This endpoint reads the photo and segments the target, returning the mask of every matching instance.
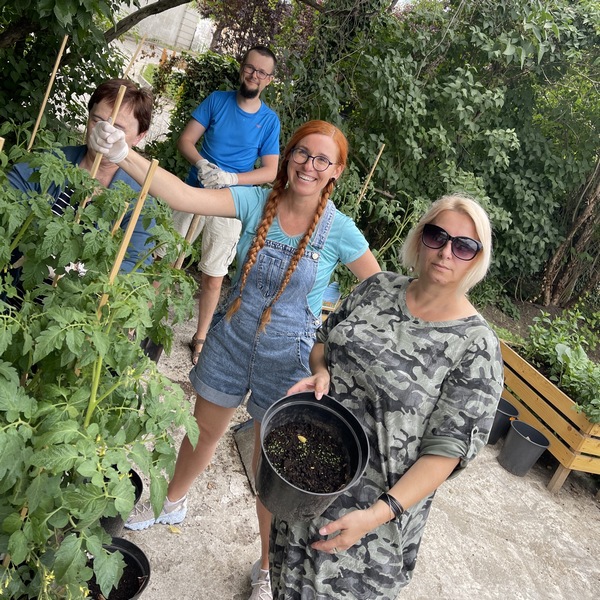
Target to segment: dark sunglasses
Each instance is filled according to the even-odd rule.
[[[443,247],[450,241],[452,254],[457,258],[464,261],[472,261],[478,253],[483,247],[481,243],[471,238],[463,236],[452,236],[442,228],[433,224],[425,224],[422,233],[422,241],[424,245],[432,249],[439,249]]]

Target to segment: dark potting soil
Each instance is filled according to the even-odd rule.
[[[94,576],[88,583],[90,594],[89,598],[96,600],[129,600],[137,595],[144,580],[138,576],[139,571],[135,569],[130,569],[126,568],[124,571],[117,588],[113,588],[107,597],[102,594]]]
[[[351,478],[349,455],[341,440],[333,435],[329,429],[317,423],[299,423],[291,422],[273,428],[265,438],[264,445],[266,453],[274,468],[286,481],[303,490],[315,493],[332,493],[347,485]]]

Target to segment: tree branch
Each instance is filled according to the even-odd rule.
[[[105,32],[104,35],[106,42],[109,43],[122,35],[141,21],[146,18],[153,15],[159,14],[169,9],[174,8],[183,4],[187,4],[190,0],[158,0],[158,1],[148,5],[130,14],[116,23],[116,25]]]
[[[28,35],[34,31],[34,24],[26,18],[24,18],[13,23],[6,29],[0,33],[0,49],[9,48],[13,47],[19,42],[25,39]]]

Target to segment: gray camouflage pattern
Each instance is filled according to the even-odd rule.
[[[503,386],[503,368],[499,344],[495,334],[480,315],[442,323],[426,322],[412,316],[405,305],[408,278],[389,272],[375,275],[360,284],[318,331],[318,341],[325,343],[325,354],[331,376],[331,395],[352,411],[364,425],[370,442],[370,460],[364,475],[354,487],[336,499],[321,516],[311,521],[289,523],[275,518],[272,523],[270,556],[273,596],[277,600],[386,599],[395,600],[412,575],[434,493],[406,510],[399,522],[392,521],[375,529],[349,549],[334,555],[313,550],[309,544],[321,538],[319,528],[352,510],[369,508],[383,492],[389,490],[421,454],[435,454],[462,458],[456,473],[466,466],[486,443]]]

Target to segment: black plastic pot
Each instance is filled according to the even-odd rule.
[[[510,422],[510,427],[502,448],[497,458],[499,462],[506,470],[515,475],[520,476],[524,476],[538,460],[542,454],[550,445],[549,440],[540,432],[530,425],[522,421],[514,420]]]
[[[163,346],[154,342],[148,337],[141,341],[140,345],[146,355],[154,362],[158,363],[164,349]]]
[[[149,561],[143,550],[130,541],[117,537],[113,537],[111,544],[103,547],[110,552],[120,551],[123,556],[125,563],[125,568],[118,586],[110,592],[106,600],[135,600],[139,598],[147,586],[149,582],[151,570]],[[90,586],[91,597],[95,598],[94,594],[95,590]]]
[[[511,420],[518,418],[519,414],[517,408],[501,397],[498,406],[488,440],[488,444],[494,444],[498,442],[500,438],[504,437],[507,433],[509,429]]]
[[[119,515],[112,517],[104,517],[100,519],[100,524],[107,533],[113,537],[118,537],[123,533],[124,527],[124,519]],[[135,489],[135,505],[140,499],[143,492],[143,482],[139,474],[132,469],[129,472],[131,482]]]
[[[280,399],[266,411],[261,426],[261,448],[256,477],[257,494],[266,508],[276,516],[287,521],[309,520],[323,513],[326,509],[338,496],[357,483],[364,472],[369,458],[369,447],[366,434],[361,424],[351,412],[341,404],[329,396],[325,396],[320,400],[315,399],[314,394],[310,392],[291,395]],[[346,485],[332,493],[317,493],[300,489],[284,479],[274,468],[265,450],[265,440],[271,430],[287,423],[315,423],[326,428],[335,438],[341,440],[349,456],[351,478]]]

